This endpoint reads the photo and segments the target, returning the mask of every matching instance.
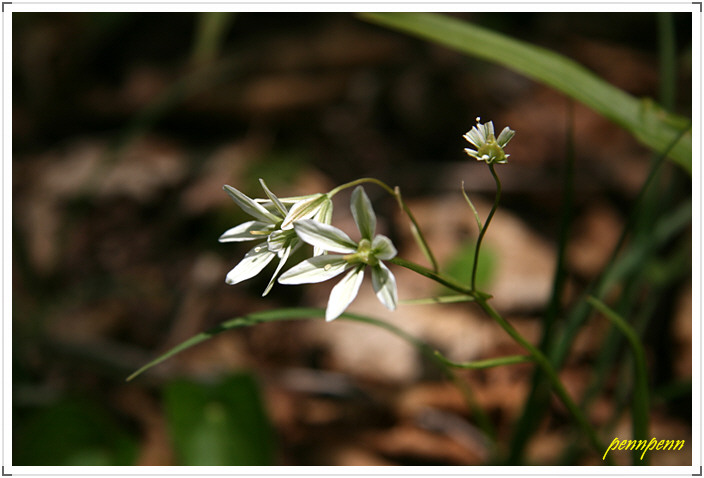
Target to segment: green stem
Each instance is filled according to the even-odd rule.
[[[389,194],[395,198],[399,206],[407,216],[411,222],[411,231],[414,238],[425,256],[431,264],[434,272],[438,272],[439,268],[438,264],[413,214],[403,200],[399,187],[392,188],[385,183],[375,178],[361,178],[338,186],[326,194],[331,198],[338,193],[345,189],[365,183],[372,183],[377,185],[383,189]]]
[[[346,189],[365,183],[372,183],[377,185],[383,189],[388,193],[393,196],[395,196],[395,190],[389,186],[385,183],[375,178],[361,178],[356,180],[345,183],[336,187],[326,194],[331,198],[340,192]]]
[[[452,279],[412,262],[399,257],[395,257],[387,262],[389,262],[406,268],[446,286],[447,287],[463,294],[469,295],[476,298],[478,291],[474,291],[460,284]]]
[[[497,188],[494,203],[490,212],[479,234],[475,248],[475,251],[471,279],[471,291],[476,291],[476,276],[478,268],[479,252],[483,238],[498,207],[502,190],[501,183],[495,171],[493,164],[488,164],[490,171],[496,183]]]

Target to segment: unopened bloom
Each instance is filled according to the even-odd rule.
[[[476,117],[477,125],[475,126],[463,136],[463,137],[477,149],[465,148],[465,152],[470,156],[480,161],[484,161],[488,164],[499,163],[499,164],[506,163],[507,159],[510,155],[505,153],[503,149],[513,137],[516,132],[508,127],[503,128],[497,139],[494,135],[494,126],[492,120],[481,125],[479,117]]]
[[[260,240],[227,275],[226,282],[233,285],[256,276],[278,255],[279,261],[276,270],[264,292],[264,297],[270,291],[279,273],[293,251],[302,245],[292,225],[295,218],[286,222],[294,208],[300,209],[299,204],[303,203],[308,205],[302,217],[314,217],[329,222],[332,210],[332,204],[325,194],[314,195],[316,202],[310,207],[311,196],[293,199],[279,199],[270,191],[262,179],[259,180],[268,198],[254,200],[232,187],[225,184],[224,189],[240,208],[255,219],[244,223],[227,230],[219,239],[220,242],[239,242]]]
[[[332,253],[307,259],[285,272],[279,279],[280,284],[297,284],[322,282],[349,271],[332,290],[326,310],[326,320],[330,321],[340,316],[357,295],[367,266],[371,267],[372,284],[378,298],[389,310],[395,310],[398,301],[395,277],[381,260],[389,260],[396,256],[397,252],[390,239],[382,235],[375,235],[376,217],[369,200],[362,187],[358,186],[352,193],[351,208],[354,219],[361,234],[361,240],[357,243],[341,230],[314,220],[302,220],[294,223],[295,231],[303,241]]]

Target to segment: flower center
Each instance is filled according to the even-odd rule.
[[[361,239],[358,245],[357,252],[355,253],[344,256],[344,259],[349,263],[363,263],[371,266],[375,266],[379,264],[379,260],[375,256],[371,243],[368,239]]]
[[[490,134],[485,143],[478,149],[477,154],[481,159],[491,163],[505,160],[506,157],[502,147],[497,143],[496,139],[493,134]]]

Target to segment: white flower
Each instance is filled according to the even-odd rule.
[[[302,244],[293,228],[293,222],[300,217],[315,217],[322,221],[330,222],[332,211],[332,204],[327,195],[320,194],[298,198],[279,199],[270,191],[262,179],[259,179],[268,199],[254,200],[232,187],[225,184],[224,189],[243,211],[252,216],[254,220],[246,222],[228,230],[219,237],[219,242],[238,242],[260,240],[231,271],[227,274],[226,283],[233,285],[256,276],[277,256],[280,260],[275,272],[265,290],[263,296],[269,293],[279,273],[292,252]],[[305,206],[303,213],[289,220],[291,213],[302,209],[301,203]],[[311,206],[312,199],[316,200]]]
[[[332,253],[307,259],[285,272],[279,279],[280,284],[297,284],[322,282],[350,270],[332,290],[326,310],[326,320],[330,322],[341,315],[356,296],[362,281],[366,266],[371,266],[372,284],[378,298],[388,309],[395,310],[398,301],[395,277],[382,261],[392,259],[398,253],[389,239],[382,235],[374,235],[376,227],[376,217],[369,200],[362,187],[358,186],[352,193],[351,208],[353,216],[362,236],[358,244],[344,232],[332,226],[313,220],[302,220],[294,223],[294,229],[300,238],[311,245]]]
[[[477,149],[465,148],[465,152],[470,156],[478,160],[484,161],[488,164],[499,163],[499,164],[506,163],[507,159],[510,155],[505,153],[503,149],[516,133],[508,127],[504,128],[496,139],[494,135],[494,126],[492,120],[481,125],[479,117],[476,117],[477,125],[475,126],[463,136],[472,145]]]

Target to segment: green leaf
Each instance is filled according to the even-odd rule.
[[[221,332],[268,322],[321,318],[325,316],[325,309],[317,308],[286,308],[254,313],[228,320],[206,331],[196,335],[169,350],[131,374],[126,380],[130,381],[142,373],[183,351],[207,340]],[[370,324],[385,329],[416,347],[421,352],[430,357],[434,357],[433,352],[428,345],[391,324],[374,318],[350,313],[342,313],[339,318]]]
[[[690,121],[685,118],[668,112],[649,99],[640,100],[610,84],[576,62],[556,53],[484,28],[445,15],[424,13],[365,13],[359,15],[363,19],[417,36],[466,54],[499,64],[549,86],[584,104],[630,132],[643,144],[659,152],[665,152],[674,144],[667,155],[690,174],[692,166],[692,138]]]
[[[24,466],[124,466],[133,465],[136,458],[137,448],[136,440],[117,424],[103,407],[92,401],[78,397],[69,397],[48,406],[33,410],[25,419],[15,421],[13,464]]]
[[[263,406],[258,387],[252,376],[248,374],[239,374],[227,378],[217,383],[209,384],[186,380],[179,380],[169,383],[166,387],[164,395],[165,411],[171,435],[180,465],[223,466],[250,466],[273,465],[273,434]]]

